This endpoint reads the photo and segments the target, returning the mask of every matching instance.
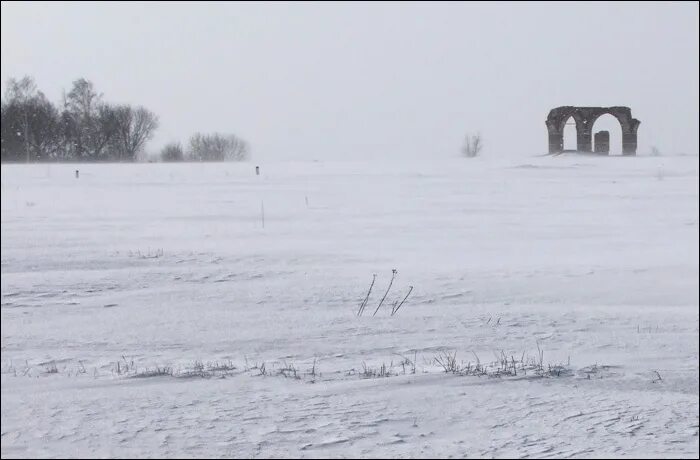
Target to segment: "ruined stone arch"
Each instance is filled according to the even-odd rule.
[[[575,119],[577,136],[577,152],[592,153],[593,137],[592,128],[596,120],[603,114],[609,114],[613,116],[619,121],[622,132],[622,155],[635,155],[637,148],[637,131],[640,121],[632,117],[630,108],[621,106],[605,107],[586,107],[562,106],[551,110],[545,122],[548,130],[549,153],[563,153],[563,136],[565,123],[571,117]]]

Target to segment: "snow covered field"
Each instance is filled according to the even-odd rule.
[[[448,457],[571,456],[698,457],[698,321],[698,156],[605,158],[562,156],[498,160],[483,158],[428,162],[262,163],[259,177],[251,164],[2,165],[2,457],[130,456],[337,457]],[[375,273],[377,278],[363,316],[356,315]],[[381,310],[373,317],[394,270],[398,272]],[[453,372],[446,372],[437,361],[454,356]],[[396,315],[389,313],[411,287],[413,291]]]

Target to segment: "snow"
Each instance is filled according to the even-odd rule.
[[[698,156],[602,158],[563,155],[558,157],[478,158],[418,162],[290,162],[254,164],[2,165],[2,457],[359,457],[566,457],[698,457],[699,406]],[[488,375],[446,373],[434,359],[455,352],[459,366],[488,365]],[[516,375],[497,372],[501,355],[518,362]],[[377,278],[363,317],[355,316],[375,273]],[[394,270],[398,272],[383,307],[372,317]],[[405,296],[411,285],[414,290],[396,315],[390,316],[391,306]],[[543,353],[543,367],[537,370],[538,346]]]

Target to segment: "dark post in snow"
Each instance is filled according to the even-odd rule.
[[[255,169],[256,175],[259,175],[259,166],[256,166]]]
[[[75,170],[75,177],[76,179],[79,178],[79,170]]]

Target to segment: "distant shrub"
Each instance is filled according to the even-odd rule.
[[[467,157],[476,157],[483,148],[483,144],[480,132],[475,135],[471,135],[467,134],[465,137],[464,144],[462,148],[462,153]]]
[[[160,155],[163,162],[178,162],[184,160],[184,151],[182,145],[179,143],[170,143],[165,146],[161,151]]]
[[[249,155],[249,146],[247,142],[234,135],[224,135],[216,133],[212,134],[206,134],[196,133],[190,139],[187,155],[189,159],[196,161],[241,161],[247,159]]]

